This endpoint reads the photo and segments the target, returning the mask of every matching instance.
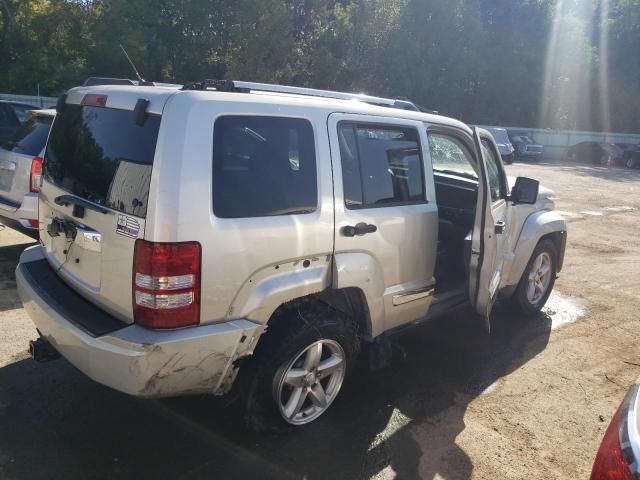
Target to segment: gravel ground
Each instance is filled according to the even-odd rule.
[[[26,357],[25,346],[36,334],[16,294],[13,273],[19,254],[32,240],[8,229],[0,231],[0,477],[9,479],[168,478],[200,479],[213,477],[308,478],[576,479],[587,478],[601,437],[629,385],[640,375],[639,327],[640,287],[640,244],[637,233],[640,217],[640,171],[554,164],[507,166],[509,175],[532,176],[557,192],[557,207],[570,222],[565,267],[545,313],[534,319],[517,318],[505,308],[497,308],[492,335],[488,337],[472,316],[461,311],[394,340],[397,353],[390,368],[370,373],[364,361],[326,417],[302,431],[280,436],[247,433],[229,401],[202,396],[158,401],[138,400],[100,386],[78,372],[64,360],[37,365]]]

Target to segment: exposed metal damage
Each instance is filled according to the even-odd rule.
[[[170,396],[178,392],[182,394],[223,394],[229,390],[237,374],[238,368],[234,364],[238,359],[252,354],[258,339],[264,330],[264,326],[257,326],[251,330],[239,329],[234,333],[234,340],[231,344],[227,343],[219,345],[215,345],[215,339],[197,349],[182,350],[175,350],[176,346],[157,344],[147,346],[136,365],[137,374],[147,377],[137,395],[145,397],[157,397]],[[150,371],[154,372],[148,377]]]

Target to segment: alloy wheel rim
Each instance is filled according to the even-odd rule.
[[[283,419],[292,425],[300,425],[308,423],[316,419],[326,411],[339,393],[345,374],[346,363],[344,350],[338,342],[328,339],[324,339],[315,342],[301,350],[288,362],[283,365],[275,376],[273,384],[274,396]]]
[[[546,252],[542,252],[537,256],[532,265],[528,278],[527,290],[526,291],[527,299],[532,305],[536,305],[544,298],[550,284],[552,271],[552,263],[551,256]]]

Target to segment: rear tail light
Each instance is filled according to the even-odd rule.
[[[32,161],[31,167],[30,178],[30,192],[35,193],[39,193],[41,188],[42,175],[43,169],[43,159],[40,157],[35,157]]]
[[[34,228],[38,228],[39,226],[39,221],[36,219],[28,219],[28,223],[30,227]]]
[[[636,477],[630,467],[636,463],[634,451],[638,448],[637,431],[634,427],[630,429],[629,423],[636,426],[635,417],[638,388],[636,384],[629,393],[615,414],[605,434],[595,459],[590,479],[595,480],[634,480]]]
[[[201,245],[197,242],[159,243],[136,239],[134,257],[133,300],[134,319],[136,323],[149,328],[159,329],[176,328],[199,324],[199,319]]]

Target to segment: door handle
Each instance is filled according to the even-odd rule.
[[[495,234],[503,234],[505,231],[506,226],[506,222],[502,221],[497,221],[495,224],[494,230]]]
[[[372,224],[367,224],[362,222],[352,226],[347,225],[343,227],[342,230],[343,235],[347,237],[361,236],[369,233],[373,233],[377,231],[377,227]]]

